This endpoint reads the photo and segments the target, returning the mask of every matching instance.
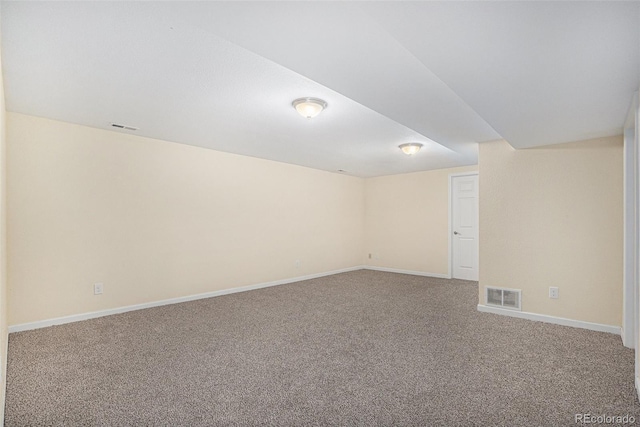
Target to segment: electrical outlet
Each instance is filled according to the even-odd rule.
[[[558,299],[559,297],[559,288],[557,287],[549,287],[549,298],[554,299]]]
[[[294,264],[296,269],[299,269],[301,264],[300,260],[298,259],[299,260],[295,260],[295,264]]]
[[[372,255],[370,252],[368,255],[369,260],[370,259],[372,259]]]
[[[104,283],[95,283],[94,286],[94,295],[99,295],[103,294]]]

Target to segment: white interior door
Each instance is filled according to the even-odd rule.
[[[478,281],[479,248],[478,239],[479,235],[478,228],[478,174],[451,177],[452,199],[451,223],[452,227],[452,278]]]

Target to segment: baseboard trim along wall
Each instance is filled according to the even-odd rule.
[[[432,273],[416,271],[391,268],[384,267],[370,266],[363,266],[364,269],[378,271],[395,273],[412,275],[438,278],[451,279],[451,277],[447,274]]]
[[[512,310],[478,304],[477,309],[478,311],[483,312],[519,318],[536,321],[586,329],[595,331],[611,333],[620,335],[621,331],[621,327],[616,326],[594,323],[540,314]]]
[[[132,311],[161,306],[208,298],[253,290],[292,283],[307,280],[358,270],[362,270],[365,266],[357,266],[342,269],[274,281],[239,287],[220,290],[204,293],[133,305],[67,316],[15,325],[9,326],[9,333],[19,332],[86,320],[101,317]]]

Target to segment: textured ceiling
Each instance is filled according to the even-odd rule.
[[[473,164],[477,163],[477,143],[504,137],[517,149],[621,133],[627,109],[640,81],[640,3],[628,2],[298,2],[2,2],[2,54],[7,110],[108,129],[112,121],[138,127],[134,134],[322,169],[366,177]],[[302,119],[291,106],[291,100],[307,95],[325,99],[330,107],[314,120]],[[409,141],[423,142],[426,148],[413,157],[404,156],[396,146]]]

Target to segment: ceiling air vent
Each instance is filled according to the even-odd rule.
[[[139,129],[138,128],[131,126],[114,123],[111,123],[111,126],[117,128],[122,129],[135,131]]]
[[[486,305],[500,307],[515,310],[521,310],[521,290],[517,289],[486,287],[485,290],[485,301]]]

